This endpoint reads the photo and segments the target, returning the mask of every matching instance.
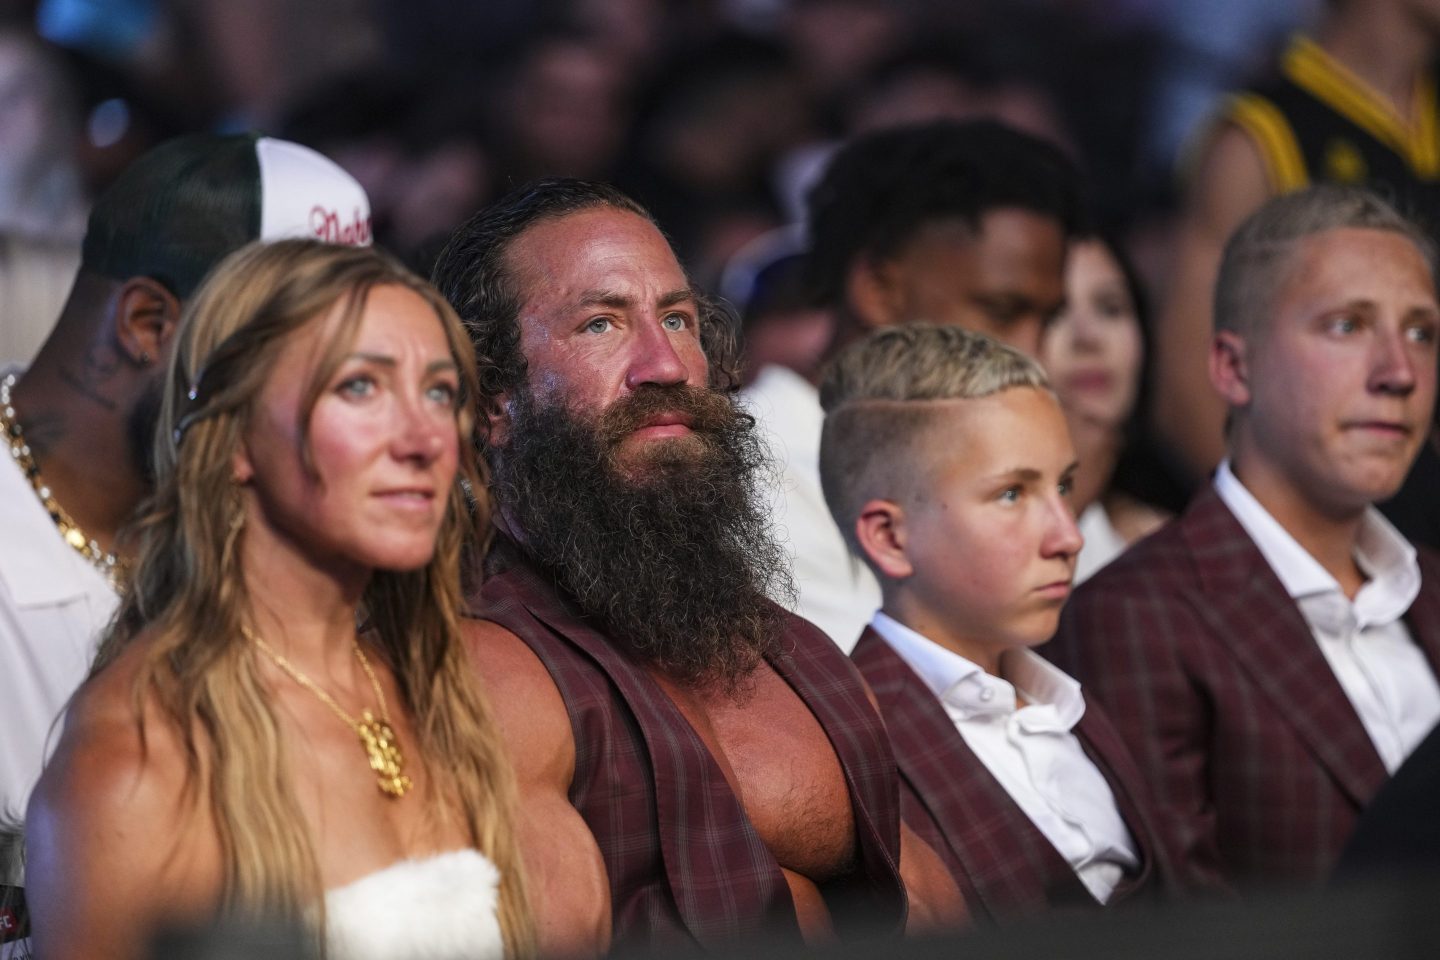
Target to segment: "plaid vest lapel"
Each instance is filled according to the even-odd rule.
[[[513,596],[540,624],[591,659],[613,684],[633,714],[648,756],[656,806],[656,827],[668,885],[686,930],[707,950],[732,949],[737,941],[764,936],[769,943],[801,942],[793,901],[778,863],[758,835],[709,749],[660,687],[585,620],[537,571],[515,556],[509,568],[483,585],[477,615],[512,606],[495,598]],[[817,717],[836,751],[849,788],[855,818],[861,870],[826,893],[837,929],[847,935],[899,933],[906,917],[906,898],[899,874],[899,821],[896,770],[882,724],[867,699],[859,676],[838,648],[812,625],[792,616],[787,633],[792,653],[771,663]],[[512,614],[500,621],[530,643]],[[846,911],[840,901],[852,901],[856,909]]]
[[[533,571],[516,567],[506,572],[532,614],[594,660],[615,685],[635,717],[649,756],[657,806],[657,826],[668,882],[678,910],[689,932],[707,950],[723,950],[738,941],[760,936],[801,943],[793,901],[781,869],[753,827],[708,748],[661,688],[568,606]]]
[[[832,641],[809,622],[796,618],[790,633],[791,647],[787,654],[770,661],[774,669],[786,681],[820,722],[839,758],[848,785],[859,838],[861,869],[843,891],[843,898],[852,901],[854,909],[834,909],[836,894],[827,894],[838,929],[844,931],[863,917],[872,930],[857,929],[855,933],[901,933],[908,906],[899,872],[900,830],[899,783],[889,737],[865,692],[863,680],[851,661]]]
[[[1365,730],[1298,609],[1247,533],[1211,488],[1205,488],[1186,513],[1184,534],[1198,567],[1199,583],[1187,598],[1218,639],[1227,646],[1255,685],[1273,701],[1276,710],[1355,804],[1364,805],[1387,778],[1386,770]]]

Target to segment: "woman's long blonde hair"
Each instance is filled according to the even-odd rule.
[[[238,541],[243,535],[231,467],[257,396],[293,333],[341,305],[339,325],[306,388],[302,410],[302,456],[309,467],[308,414],[354,343],[367,294],[378,286],[399,285],[420,295],[435,310],[461,374],[456,429],[462,440],[461,472],[478,502],[470,503],[457,479],[432,560],[416,572],[376,571],[363,597],[359,618],[390,667],[413,719],[423,762],[441,800],[439,818],[460,818],[474,844],[501,872],[499,915],[509,956],[533,954],[534,936],[513,829],[515,784],[499,734],[460,639],[460,563],[472,530],[490,529],[482,467],[469,448],[476,391],[473,351],[452,309],[432,287],[380,251],[293,240],[242,249],[219,265],[186,309],[163,396],[155,462],[157,489],[129,534],[138,558],[114,622],[102,643],[94,669],[99,671],[143,632],[148,649],[134,686],[136,714],[144,741],[142,702],[151,695],[183,739],[192,797],[208,800],[224,855],[224,909],[243,914],[298,919],[308,903],[324,908],[317,859],[286,765],[282,732],[257,666],[255,647],[242,639],[252,606],[239,563]]]

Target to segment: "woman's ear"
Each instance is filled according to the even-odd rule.
[[[254,468],[250,458],[246,441],[242,438],[239,446],[232,456],[232,480],[237,486],[249,483],[254,476]]]
[[[899,504],[888,500],[872,499],[862,506],[855,522],[855,533],[859,546],[876,570],[887,578],[897,580],[909,577],[914,570],[906,551],[907,540],[905,511]]]

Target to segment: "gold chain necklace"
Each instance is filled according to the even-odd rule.
[[[95,539],[90,539],[56,499],[44,481],[30,447],[26,442],[14,408],[11,404],[11,393],[16,381],[16,375],[12,372],[0,380],[0,437],[4,438],[7,448],[65,541],[101,572],[113,588],[119,591],[126,567],[115,553],[103,550]]]
[[[412,786],[412,780],[402,773],[403,757],[390,721],[383,692],[358,641],[355,645],[355,654],[369,680],[378,702],[380,714],[378,720],[369,709],[365,709],[358,720],[346,712],[329,694],[247,627],[242,627],[242,634],[253,642],[295,681],[313,693],[343,721],[357,733],[368,756],[370,768],[376,773],[380,790],[390,797],[402,797]]]

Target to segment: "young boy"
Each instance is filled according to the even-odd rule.
[[[1169,859],[1154,829],[1150,802],[1136,768],[1109,723],[1084,699],[1076,682],[1031,651],[1054,633],[1082,542],[1068,497],[1075,456],[1061,409],[1038,365],[1013,348],[956,327],[914,325],[884,329],[846,349],[829,369],[820,391],[826,416],[821,447],[821,476],[826,500],[851,549],[872,568],[882,587],[883,604],[851,655],[878,698],[897,755],[905,820],[945,858],[974,915],[1001,924],[1057,906],[1108,904],[1171,884]]]

